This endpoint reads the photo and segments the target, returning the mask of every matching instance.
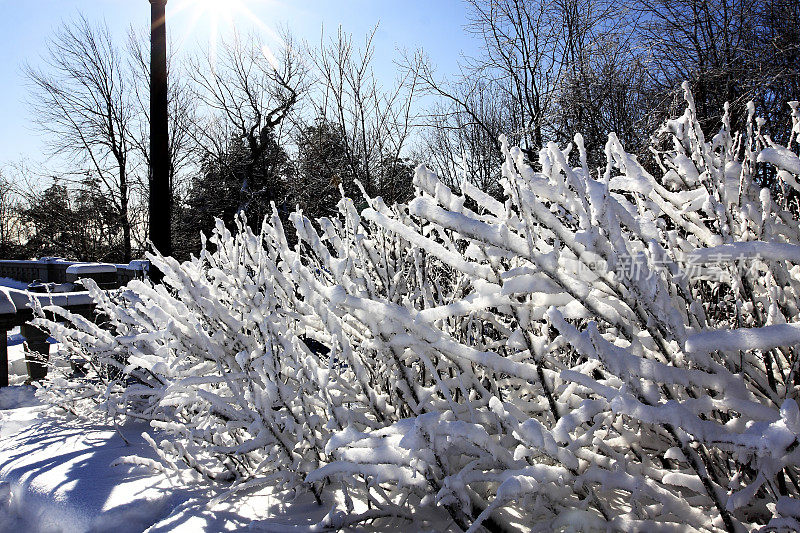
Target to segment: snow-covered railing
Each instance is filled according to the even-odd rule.
[[[57,306],[77,315],[88,317],[92,315],[95,305],[88,291],[52,293],[39,293],[0,286],[0,387],[8,386],[8,366],[7,337],[8,331],[16,327],[20,327],[22,336],[26,338],[29,353],[39,354],[39,359],[25,356],[30,379],[42,379],[46,374],[46,359],[49,352],[49,345],[46,340],[48,335],[29,323],[33,319],[37,308],[43,315],[45,309],[51,306]],[[52,312],[48,312],[49,317],[53,317]]]
[[[33,317],[32,303],[35,307],[57,306],[69,309],[76,314],[89,316],[95,305],[86,290],[75,291],[74,283],[81,279],[94,279],[103,289],[112,289],[126,285],[134,279],[144,279],[149,268],[149,261],[133,261],[125,265],[97,263],[74,262],[52,257],[43,257],[36,261],[14,260],[0,260],[0,279],[11,280],[15,285],[39,282],[41,288],[49,292],[42,293],[5,287],[0,280],[0,387],[8,385],[7,332],[12,328],[19,326],[27,340],[29,349],[46,356],[49,349],[45,334],[28,323]],[[28,366],[30,377],[36,379],[44,377],[47,369],[41,364],[32,361]]]
[[[36,280],[45,283],[63,283],[75,280],[69,276],[68,270],[78,268],[83,269],[84,273],[91,270],[91,274],[98,274],[97,269],[102,269],[106,284],[118,286],[123,286],[134,279],[142,279],[149,268],[149,261],[138,260],[125,264],[87,263],[71,261],[50,257],[44,257],[37,260],[0,260],[0,278],[10,278],[18,281],[30,283]]]

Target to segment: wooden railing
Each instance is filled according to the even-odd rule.
[[[67,309],[74,313],[90,318],[94,315],[94,303],[87,291],[42,293],[0,286],[0,387],[8,386],[9,380],[8,369],[7,332],[18,325],[27,343],[26,364],[30,381],[45,378],[47,370],[47,359],[49,351],[48,335],[29,323],[33,316],[32,301],[37,301],[40,306],[56,305]],[[16,281],[28,284],[34,281],[61,284],[75,281],[76,277],[93,278],[102,288],[115,289],[125,285],[132,280],[146,276],[147,262],[136,262],[129,265],[113,265],[117,268],[105,268],[103,272],[80,274],[66,271],[72,264],[77,267],[83,264],[52,258],[43,258],[37,261],[22,261],[0,260],[0,278],[10,278]],[[56,318],[53,314],[46,311],[46,316]],[[74,290],[76,286],[70,285],[70,289]]]
[[[89,318],[94,314],[95,305],[87,292],[46,294],[29,292],[6,288],[0,288],[0,387],[9,386],[9,369],[7,335],[9,330],[19,326],[21,335],[26,338],[27,346],[25,357],[29,380],[38,380],[46,377],[49,352],[48,334],[29,323],[34,318],[30,299],[39,300],[40,306],[57,305],[66,309],[73,313]],[[58,319],[52,312],[45,311],[45,316],[51,319]]]

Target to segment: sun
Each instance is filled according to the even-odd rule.
[[[245,14],[255,17],[250,10],[246,3],[252,4],[256,0],[180,0],[175,6],[172,12],[173,17],[185,11],[191,12],[193,17],[197,19],[203,18],[232,21],[234,16],[238,14]]]
[[[236,2],[229,0],[222,1],[220,0],[194,0],[195,7],[206,14],[213,16],[219,16],[230,15],[231,10]]]
[[[178,0],[166,16],[172,19],[184,19],[181,24],[185,27],[180,33],[178,46],[181,47],[189,36],[198,33],[208,35],[210,50],[213,59],[216,55],[217,41],[223,33],[233,30],[240,22],[266,29],[270,34],[274,33],[250,8],[247,4],[262,3],[278,3],[273,0]]]

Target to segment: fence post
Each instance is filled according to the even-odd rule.
[[[0,387],[7,387],[9,384],[9,364],[7,346],[7,336],[8,330],[0,326]]]
[[[27,342],[27,349],[25,352],[25,361],[30,381],[37,381],[43,379],[47,374],[47,364],[49,360],[49,343],[47,342],[48,334],[36,327],[28,323],[24,323],[21,327],[21,333]]]

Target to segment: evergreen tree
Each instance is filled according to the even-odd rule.
[[[339,189],[340,185],[347,196],[355,200],[360,196],[354,181],[354,176],[346,157],[346,138],[344,133],[336,124],[320,118],[315,124],[302,128],[298,140],[298,174],[291,187],[292,203],[300,207],[312,219],[330,215],[336,211],[336,205],[341,196]]]
[[[265,146],[257,158],[253,160],[248,144],[239,139],[233,139],[228,143],[226,152],[216,156],[207,154],[201,159],[200,173],[193,181],[185,202],[176,206],[175,215],[175,255],[181,259],[200,250],[200,231],[209,235],[218,217],[231,226],[237,213],[243,212],[252,226],[257,227],[270,211],[272,202],[284,209],[286,182],[293,172],[289,156],[270,132],[262,140]]]
[[[31,258],[46,256],[56,256],[83,261],[122,262],[126,256],[122,227],[118,212],[111,201],[101,193],[100,185],[92,179],[86,179],[76,191],[56,182],[30,199],[27,207],[21,209],[19,214],[20,220],[30,235],[23,247],[24,256]]]

